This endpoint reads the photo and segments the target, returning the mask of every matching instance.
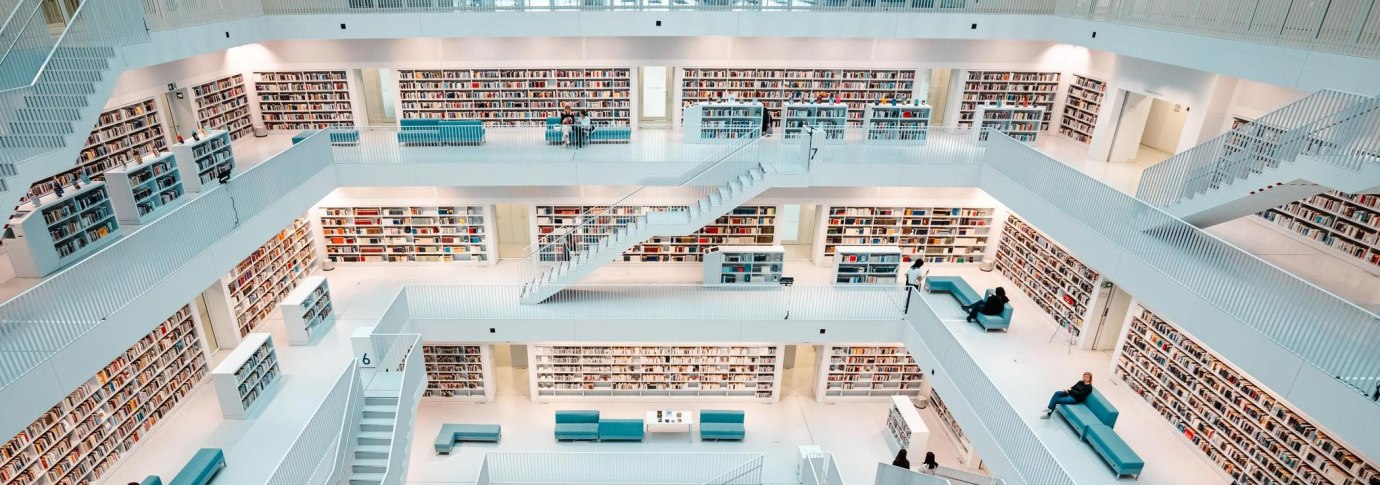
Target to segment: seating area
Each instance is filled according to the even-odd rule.
[[[992,294],[992,290],[988,289],[983,297],[979,297],[977,292],[961,277],[955,276],[930,276],[925,279],[925,289],[932,293],[947,292],[962,305],[966,306],[971,305]],[[997,330],[1008,331],[1013,309],[1008,302],[1000,315],[992,315],[978,314],[977,323],[986,331]]]
[[[216,448],[203,448],[198,451],[169,483],[169,485],[205,485],[211,482],[220,471],[226,467],[223,450]],[[142,485],[161,485],[161,481],[156,477],[149,477]]]
[[[555,439],[562,441],[586,440],[595,441],[599,440],[599,412],[591,410],[582,410],[578,411],[555,411]]]
[[[1119,411],[1095,389],[1084,402],[1076,404],[1063,404],[1056,406],[1056,413],[1071,427],[1081,440],[1087,442],[1102,459],[1117,473],[1118,478],[1125,476],[1137,477],[1144,467],[1144,461],[1112,430],[1119,416]]]
[[[409,119],[401,119],[397,138],[400,145],[446,146],[475,146],[482,145],[485,141],[485,129],[482,121],[476,120]]]
[[[356,145],[360,142],[359,130],[350,128],[332,128],[329,132],[330,143],[334,146],[347,146]],[[303,130],[292,137],[291,141],[294,145],[306,139],[320,131],[321,130]]]
[[[639,418],[625,419],[605,419],[601,418],[598,423],[599,437],[599,441],[643,441],[645,429],[644,424],[644,420]]]
[[[501,426],[494,424],[448,424],[442,425],[434,444],[436,454],[449,454],[457,442],[499,442],[501,437]]]
[[[699,415],[700,429],[700,440],[743,440],[745,437],[744,412],[740,410],[702,410]]]
[[[597,126],[593,132],[588,135],[587,143],[630,143],[632,130],[627,126]],[[547,144],[558,145],[564,142],[563,132],[559,117],[547,117],[545,124],[544,140]]]

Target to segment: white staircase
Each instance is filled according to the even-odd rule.
[[[394,431],[398,410],[399,399],[395,397],[374,397],[366,396],[362,419],[361,418],[348,478],[348,485],[381,485],[388,469]]]

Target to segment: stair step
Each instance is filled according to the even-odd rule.
[[[64,135],[73,133],[73,129],[70,123],[56,122],[17,121],[9,123],[12,133],[18,134],[35,135]]]
[[[352,474],[369,473],[385,473],[389,464],[389,459],[356,459],[351,464],[351,468]]]
[[[33,88],[36,93],[44,95],[86,95],[95,94],[95,87],[88,83],[43,82],[34,85]]]
[[[0,148],[29,148],[50,149],[61,148],[65,146],[63,138],[59,136],[45,135],[0,135]]]
[[[387,445],[362,445],[355,446],[354,455],[356,460],[363,459],[388,459],[391,448]]]
[[[398,397],[377,397],[365,396],[365,402],[366,406],[373,405],[387,405],[396,408],[398,401]]]
[[[384,477],[384,473],[352,473],[349,480],[349,485],[376,485],[381,483]]]
[[[360,426],[361,431],[370,432],[389,432],[393,430],[395,424],[394,419],[376,418],[366,418],[361,419]]]
[[[98,70],[46,69],[38,78],[39,83],[95,83],[100,82],[103,78],[103,71]]]
[[[380,405],[366,405],[363,409],[363,418],[367,419],[374,418],[388,419],[390,420],[396,416],[396,406]]]
[[[109,69],[109,61],[105,58],[54,58],[49,61],[47,69],[68,70],[84,70],[103,71]]]
[[[49,95],[29,95],[24,97],[25,101],[25,106],[31,108],[79,108],[86,107],[89,103],[85,96],[71,95],[51,94]]]
[[[109,47],[59,47],[54,50],[53,57],[58,58],[97,59],[108,59],[115,56],[114,49]]]
[[[68,107],[55,107],[51,108],[22,108],[16,112],[15,121],[33,121],[50,122],[59,121],[72,122],[79,121],[81,114],[77,109]]]

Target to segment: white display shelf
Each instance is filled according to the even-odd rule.
[[[835,265],[835,284],[868,284],[891,285],[898,284],[901,280],[900,276],[902,260],[900,248],[895,246],[838,246],[834,255]]]
[[[916,71],[912,69],[841,69],[688,67],[681,70],[681,101],[684,108],[696,103],[715,101],[730,98],[763,102],[765,108],[779,113],[785,103],[811,100],[822,94],[829,99],[837,99],[848,106],[847,120],[850,125],[860,125],[864,120],[864,111],[867,105],[886,99],[908,100],[916,97]],[[784,125],[778,116],[776,124]]]
[[[696,142],[704,142],[723,141],[740,139],[758,132],[752,131],[762,129],[765,107],[761,102],[748,102],[707,102],[697,103],[685,109],[683,113],[683,122],[687,141]]]
[[[992,71],[973,70],[966,71],[959,108],[958,127],[976,127],[975,120],[979,120],[978,109],[981,105],[1014,105],[1044,108],[1039,120],[1041,124],[1035,131],[1048,131],[1059,85],[1060,73],[1056,72],[1028,71]]]
[[[630,125],[632,120],[631,70],[627,68],[596,68],[460,69],[398,70],[398,83],[403,119],[467,119],[480,120],[491,126],[505,125],[544,124],[547,118],[559,116],[561,103],[572,103],[575,109],[587,111],[595,125]]]
[[[1080,335],[1090,311],[1090,303],[1094,301],[1098,291],[1102,291],[1100,275],[1048,237],[1014,215],[1009,215],[1005,224],[995,260],[995,268],[1024,292],[1061,326],[1072,324],[1071,334]]]
[[[1336,191],[1330,191],[1258,213],[1259,217],[1288,231],[1298,237],[1331,252],[1339,253],[1353,260],[1361,267],[1372,273],[1380,273],[1380,194],[1348,194]]]
[[[828,143],[843,143],[849,114],[847,105],[842,103],[794,103],[788,102],[783,104],[782,115],[782,131],[784,139],[800,139],[804,134],[803,127],[812,127],[823,130],[823,136],[817,135],[817,140],[821,139]]]
[[[867,106],[865,119],[866,139],[868,143],[879,144],[894,144],[923,145],[927,140],[932,108],[926,104],[921,104],[917,102],[912,104],[876,104]]]
[[[280,308],[289,343],[293,345],[306,345],[318,334],[329,329],[336,319],[328,283],[324,277],[311,276],[302,279],[298,287],[286,296],[280,304]]]
[[[83,258],[115,240],[120,234],[120,229],[106,185],[102,182],[93,182],[76,189],[66,191],[60,198],[54,194],[41,197],[38,207],[31,201],[20,206],[11,220],[5,242],[16,277],[42,277]]]
[[[886,424],[886,437],[893,453],[903,449],[907,450],[908,456],[923,457],[928,448],[930,432],[917,411],[910,397],[897,395],[889,397],[891,403]]]
[[[113,168],[166,150],[168,139],[159,114],[158,105],[154,99],[150,98],[105,111],[100,115],[73,167],[57,175],[35,182],[30,189],[29,194],[52,194],[52,182],[60,183],[68,189],[85,173],[90,179],[101,180],[103,173]]]
[[[818,356],[818,376],[815,393],[818,402],[850,401],[884,401],[893,396],[919,397],[924,395],[925,380],[923,373],[903,344],[841,344],[821,346]]]
[[[624,253],[623,262],[703,262],[703,256],[714,248],[726,245],[743,246],[769,246],[776,243],[777,206],[744,205],[738,207],[688,236],[654,236]],[[559,237],[578,227],[575,233],[577,243],[583,249],[609,235],[617,228],[627,224],[633,215],[644,213],[650,208],[618,207],[610,214],[605,206],[567,205],[536,205],[532,215],[534,244],[541,248],[543,261],[564,261],[568,256],[561,248],[548,246]]]
[[[1093,130],[1096,125],[1100,108],[1108,85],[1105,81],[1081,75],[1074,74],[1072,83],[1068,85],[1064,107],[1059,129],[1060,133],[1082,143],[1091,144]]]
[[[120,166],[105,173],[107,187],[118,222],[122,224],[144,224],[163,215],[184,201],[185,192],[174,154],[166,153],[156,156],[146,158],[135,164]]]
[[[312,244],[312,234],[307,219],[302,216],[271,238],[233,268],[223,280],[227,304],[234,316],[240,337],[245,336],[268,316],[284,296],[296,288],[300,280],[310,272],[316,260],[316,253]]]
[[[743,343],[732,345],[710,344],[687,344],[665,345],[630,343],[608,344],[572,344],[555,343],[529,345],[531,396],[535,401],[572,400],[640,400],[663,401],[668,399],[707,400],[777,401],[780,396],[781,368],[783,345]]]
[[[194,192],[202,192],[203,187],[215,187],[221,174],[232,174],[236,168],[229,133],[223,130],[213,130],[208,132],[198,140],[188,137],[171,148],[179,167],[180,176],[187,191]]]
[[[781,245],[763,247],[759,246],[722,246],[704,256],[704,276],[703,283],[708,286],[775,286],[780,284],[783,273],[785,250]]]
[[[983,262],[990,242],[994,208],[951,206],[913,207],[891,206],[823,206],[821,210],[817,234],[815,260],[817,265],[823,265],[826,260],[831,260],[839,246],[900,246],[906,263],[922,257],[927,263],[971,264]]]
[[[252,121],[247,93],[242,74],[235,74],[192,87],[192,92],[196,105],[199,125],[211,129],[226,130],[234,141],[252,133]]]
[[[340,127],[351,127],[355,126],[350,83],[346,72],[342,70],[301,71],[255,72],[255,91],[258,96],[258,108],[264,128],[273,131],[291,131]]]
[[[1128,332],[1115,363],[1115,374],[1178,430],[1180,435],[1240,484],[1253,485],[1287,483],[1364,484],[1380,478],[1377,465],[1352,452],[1330,432],[1319,428],[1290,405],[1184,333],[1180,329],[1141,306],[1132,306]]]
[[[491,401],[494,396],[494,383],[492,353],[492,348],[488,345],[469,343],[457,343],[423,342],[423,352],[428,380],[422,399],[432,401]]]
[[[196,318],[190,306],[185,305],[169,318],[0,447],[0,482],[6,485],[72,483],[96,483],[136,448],[207,374],[206,355],[197,333]]]
[[[950,439],[961,465],[970,468],[978,468],[980,461],[973,446],[964,433],[961,427],[954,418],[946,405],[935,390],[930,388],[929,401]]]
[[[223,417],[233,419],[245,419],[281,379],[282,372],[270,333],[251,333],[217,366],[210,373]]]
[[[1040,120],[1045,118],[1045,112],[1043,107],[1018,106],[1006,105],[1008,106],[979,106],[976,110],[976,118],[979,127],[1002,133],[1018,141],[1029,143],[1034,143],[1038,138],[1041,124]],[[980,143],[985,142],[988,136],[988,132],[976,128],[975,135]]]
[[[359,207],[322,207],[320,221],[326,259],[339,263],[470,262],[491,265],[497,258],[489,206],[381,206]]]

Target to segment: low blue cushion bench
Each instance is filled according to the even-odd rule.
[[[741,440],[745,439],[744,412],[740,410],[701,410],[700,415],[700,440]]]
[[[222,449],[204,448],[199,450],[174,478],[170,481],[168,485],[207,485],[226,465]]]
[[[1082,403],[1074,404],[1061,404],[1056,406],[1056,411],[1080,438],[1085,436],[1088,428],[1094,425],[1102,425],[1110,428],[1114,427],[1120,412],[1095,389],[1089,395]]]
[[[952,297],[962,305],[967,306],[972,305],[983,299],[962,277],[954,276],[930,276],[925,279],[925,287],[930,293],[943,292],[950,293]],[[1009,329],[1013,309],[1008,302],[1003,308],[1003,312],[999,315],[988,315],[979,313],[977,323],[985,330],[1005,330]],[[985,296],[990,296],[993,290],[988,290]]]
[[[598,425],[599,441],[643,441],[644,437],[644,423],[643,419],[600,419]]]
[[[161,478],[157,476],[152,475],[147,477],[142,481],[138,485],[163,485]]]
[[[599,440],[599,412],[594,410],[577,410],[575,411],[555,411],[555,439],[560,440]]]
[[[464,441],[473,442],[499,442],[501,435],[501,426],[490,424],[443,424],[435,442],[435,451],[439,454],[449,454],[455,443]]]
[[[359,142],[359,133],[357,129],[343,128],[335,128],[328,130],[328,136],[332,145],[357,145]],[[301,142],[320,131],[321,130],[304,130],[293,136],[291,140],[294,145]]]
[[[1118,478],[1126,476],[1138,477],[1144,467],[1144,461],[1108,426],[1099,423],[1088,426],[1085,439],[1094,450],[1115,472]]]

